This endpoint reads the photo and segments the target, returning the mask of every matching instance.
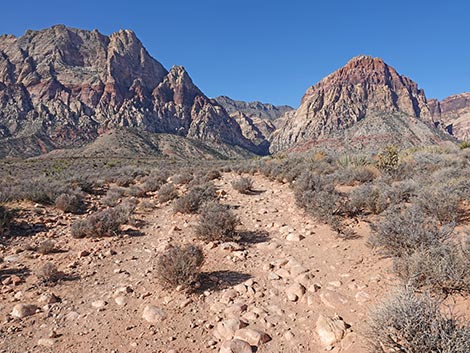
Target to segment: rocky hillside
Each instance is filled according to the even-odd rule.
[[[262,103],[257,101],[249,102],[234,100],[226,96],[220,96],[215,98],[214,99],[230,114],[238,112],[243,113],[250,118],[257,118],[267,120],[276,120],[285,113],[295,109],[287,105],[277,106],[267,103]]]
[[[0,36],[0,157],[13,154],[34,155],[58,148],[76,147],[94,141],[102,132],[121,127],[134,127],[148,132],[173,134],[218,145],[222,144],[234,146],[256,153],[267,152],[244,137],[239,126],[216,101],[208,98],[195,86],[183,67],[174,67],[168,72],[159,62],[152,58],[132,31],[122,30],[109,36],[93,31],[74,29],[60,25],[40,31],[29,31],[19,38],[9,35]]]
[[[448,97],[441,101],[435,100],[429,100],[429,104],[432,112],[433,119],[440,122],[447,130],[460,140],[470,140],[470,93],[463,93]]]
[[[351,60],[342,68],[331,74],[307,90],[297,111],[285,120],[276,132],[271,135],[271,151],[276,152],[298,145],[325,145],[337,148],[344,146],[362,148],[387,143],[397,143],[406,146],[439,142],[445,136],[426,124],[432,116],[423,90],[419,89],[416,83],[408,78],[397,73],[395,69],[387,65],[382,59],[365,56],[359,56]]]

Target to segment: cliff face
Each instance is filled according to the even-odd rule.
[[[344,67],[329,75],[315,85],[309,88],[302,99],[300,106],[290,117],[283,118],[284,122],[271,136],[271,151],[274,152],[286,149],[296,145],[307,143],[315,144],[334,139],[345,139],[344,143],[349,143],[356,139],[367,142],[386,138],[389,143],[401,138],[396,135],[412,136],[411,140],[403,142],[413,145],[420,143],[430,143],[440,139],[423,123],[430,120],[431,114],[424,92],[418,88],[417,84],[408,78],[400,75],[395,70],[380,59],[367,56],[359,56],[348,62]]]
[[[4,35],[0,37],[0,155],[7,155],[16,148],[18,154],[31,155],[57,148],[79,146],[94,140],[103,132],[120,127],[135,127],[146,131],[169,133],[200,140],[212,144],[221,143],[241,147],[255,153],[265,153],[243,135],[239,126],[216,101],[208,98],[195,86],[183,67],[174,67],[168,72],[159,62],[152,58],[132,31],[120,31],[109,36],[102,35],[97,30],[89,31],[69,28],[60,25],[40,31],[28,31],[23,37]],[[26,140],[30,143],[20,143]]]
[[[433,119],[441,123],[451,133],[458,139],[464,141],[470,140],[470,93],[463,93],[448,97],[441,101],[435,100],[429,100]]]

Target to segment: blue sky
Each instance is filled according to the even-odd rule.
[[[470,91],[470,5],[463,1],[435,1],[325,0],[320,2],[313,0],[266,1],[262,0],[242,0],[118,1],[82,0],[73,2],[73,6],[62,0],[24,0],[3,2],[1,11],[0,33],[21,35],[28,29],[40,29],[61,23],[68,26],[89,29],[97,28],[102,33],[109,34],[120,29],[133,29],[152,56],[169,69],[173,64],[185,66],[196,84],[209,96],[226,95],[236,99],[252,100],[297,106],[306,89],[357,55],[364,54],[381,57],[399,72],[415,80],[425,91],[428,98],[435,97],[441,99],[452,94]]]

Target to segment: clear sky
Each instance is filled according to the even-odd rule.
[[[86,29],[97,29],[106,35],[121,29],[133,29],[152,56],[169,69],[173,65],[184,65],[196,83],[207,96],[227,95],[235,99],[287,104],[297,107],[305,90],[325,76],[343,65],[352,57],[363,54],[381,57],[399,72],[414,79],[429,97],[444,98],[452,94],[470,91],[470,5],[467,1],[375,0],[309,0],[174,0],[164,1],[116,0],[112,1],[90,0],[67,1],[63,0],[18,0],[2,2],[0,10],[0,33],[21,35],[28,29],[41,29],[57,24]]]

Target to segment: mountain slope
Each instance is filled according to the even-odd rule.
[[[460,140],[470,140],[470,93],[466,92],[448,97],[441,101],[434,100],[430,100],[430,105],[432,108],[432,115],[434,120],[440,122],[450,132],[457,138]]]
[[[156,133],[169,133],[217,144],[233,145],[255,153],[267,153],[266,149],[261,149],[243,136],[239,126],[216,101],[208,98],[196,87],[183,67],[174,67],[168,72],[159,62],[152,58],[132,31],[122,30],[109,36],[102,35],[97,31],[74,29],[60,25],[40,31],[28,31],[23,37],[4,35],[0,37],[0,139],[0,151],[5,144],[17,149],[16,154],[35,154],[57,148],[79,147],[94,140],[103,132],[120,127],[133,127]],[[25,148],[21,141],[31,138],[36,135],[42,148]]]
[[[307,90],[298,109],[290,116],[283,118],[284,122],[271,136],[271,151],[276,152],[298,145],[308,144],[313,145],[331,145],[335,147],[357,147],[372,146],[384,142],[395,142],[405,146],[440,142],[444,136],[423,121],[430,121],[431,115],[424,92],[412,80],[399,74],[380,59],[367,56],[359,56],[351,60],[342,68],[331,74]]]

